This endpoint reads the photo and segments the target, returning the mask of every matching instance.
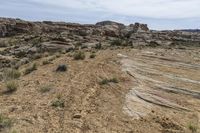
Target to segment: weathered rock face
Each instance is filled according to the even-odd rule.
[[[70,52],[79,49],[83,49],[87,50],[94,49],[105,49],[110,47],[121,46],[119,47],[129,46],[137,48],[148,47],[152,47],[173,48],[171,47],[179,48],[192,47],[190,46],[200,47],[200,32],[174,31],[154,31],[150,30],[146,24],[135,23],[127,26],[123,24],[111,21],[107,21],[99,22],[94,25],[83,25],[74,23],[56,22],[47,21],[41,22],[30,22],[17,19],[4,18],[0,18],[0,71],[4,68],[10,67],[14,67],[18,68],[22,65],[32,61],[33,60],[38,59],[45,55],[44,53]]]
[[[34,23],[28,22],[22,20],[16,19],[8,19],[0,18],[0,37],[10,36],[22,33],[27,33],[31,31],[37,31],[36,25]]]
[[[133,28],[133,31],[138,32],[145,32],[149,31],[149,29],[147,25],[148,24],[144,24],[137,23],[133,24],[132,24],[129,26]]]
[[[164,47],[185,46],[200,46],[200,32],[172,31],[151,31],[146,24],[135,23],[127,26],[123,24],[111,21],[105,21],[99,22],[94,25],[83,25],[74,23],[56,22],[47,21],[41,22],[30,22],[17,19],[4,18],[0,18],[0,55],[8,56],[12,56],[16,58],[26,58],[30,59],[35,56],[36,56],[45,52],[53,52],[66,51],[64,52],[72,51],[76,49],[95,49],[111,47],[114,45],[121,46],[146,47],[146,46],[153,47]],[[9,62],[3,59],[0,63],[5,64],[1,67],[5,67]],[[112,44],[112,42],[116,43],[118,44]]]

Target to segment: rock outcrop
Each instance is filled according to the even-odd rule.
[[[56,52],[63,51],[67,52],[72,51],[78,49],[94,49],[105,48],[115,46],[119,46],[144,47],[146,46],[151,47],[177,47],[182,48],[186,46],[200,46],[200,32],[174,31],[154,31],[150,30],[146,24],[142,24],[138,23],[127,25],[111,21],[105,21],[99,22],[94,25],[87,24],[83,25],[75,23],[55,22],[48,21],[40,22],[31,22],[18,19],[0,18],[0,48],[5,47],[4,51],[0,49],[0,55],[4,55],[13,56],[17,58],[23,58],[21,57],[31,58],[45,52]]]

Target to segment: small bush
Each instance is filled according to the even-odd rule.
[[[0,116],[0,132],[2,128],[7,128],[11,127],[12,123],[11,119],[8,119],[10,118],[3,116],[1,113]]]
[[[95,46],[96,49],[101,49],[102,48],[102,44],[101,43],[97,43]]]
[[[6,80],[18,79],[21,75],[21,74],[18,70],[14,69],[6,69],[3,74],[3,78]]]
[[[41,93],[45,93],[50,91],[52,89],[52,85],[44,85],[46,86],[41,86],[39,90]]]
[[[122,40],[120,39],[115,39],[117,40],[113,40],[111,43],[111,46],[121,46],[122,44]]]
[[[35,60],[38,59],[42,58],[42,54],[37,53],[33,55],[31,55],[31,58]]]
[[[98,83],[101,85],[105,85],[111,83],[118,83],[119,81],[115,78],[111,78],[113,79],[104,79]]]
[[[55,99],[54,102],[53,100],[51,105],[53,105],[51,106],[58,108],[56,107],[64,108],[64,101],[60,98]]]
[[[58,53],[54,56],[57,58],[61,57],[61,54]]]
[[[101,85],[104,85],[109,83],[109,80],[108,79],[104,79],[98,83]]]
[[[97,56],[95,54],[91,54],[90,57],[91,58],[95,58]]]
[[[6,93],[11,93],[17,90],[18,86],[18,83],[15,81],[10,81],[6,83],[6,90],[7,88]]]
[[[42,63],[42,65],[46,65],[52,63],[48,60],[44,60]]]
[[[198,127],[195,125],[191,123],[188,125],[189,131],[190,129],[192,133],[197,133]]]
[[[110,82],[114,83],[118,83],[119,82],[118,79],[114,78],[113,78],[109,80]]]
[[[56,58],[56,56],[53,56],[49,58],[49,61],[54,61]]]
[[[27,68],[26,68],[24,73],[25,75],[29,74],[33,71],[37,70],[37,64],[35,63],[33,64],[31,65],[33,66],[31,66]]]
[[[76,52],[73,57],[74,57],[75,60],[84,60],[85,58],[85,53],[80,51],[78,52]]]
[[[56,70],[56,72],[63,72],[67,71],[67,66],[65,65],[59,65]]]

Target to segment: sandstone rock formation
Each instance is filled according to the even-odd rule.
[[[168,48],[175,47],[183,48],[186,46],[200,46],[200,32],[174,31],[156,31],[150,30],[146,24],[142,24],[138,23],[127,25],[111,21],[105,21],[99,22],[94,25],[87,24],[83,25],[75,23],[55,22],[48,21],[40,22],[30,22],[18,19],[0,18],[0,47],[5,47],[4,51],[0,49],[0,54],[13,56],[17,58],[25,57],[30,58],[39,53],[50,52],[56,52],[63,51],[67,52],[72,51],[76,49],[93,48],[97,48],[97,44],[101,44],[101,48],[106,48],[114,44],[111,42],[118,42],[117,46],[122,45],[122,46],[141,47],[164,47]]]

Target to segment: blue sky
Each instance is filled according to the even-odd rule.
[[[1,0],[0,9],[0,17],[10,17],[19,18],[27,20],[38,21],[46,20],[85,23],[93,24],[99,21],[107,20],[111,20],[128,24],[138,22],[144,23],[148,24],[151,29],[156,29],[160,30],[167,29],[195,29],[200,28],[200,0],[122,0],[61,0]]]

